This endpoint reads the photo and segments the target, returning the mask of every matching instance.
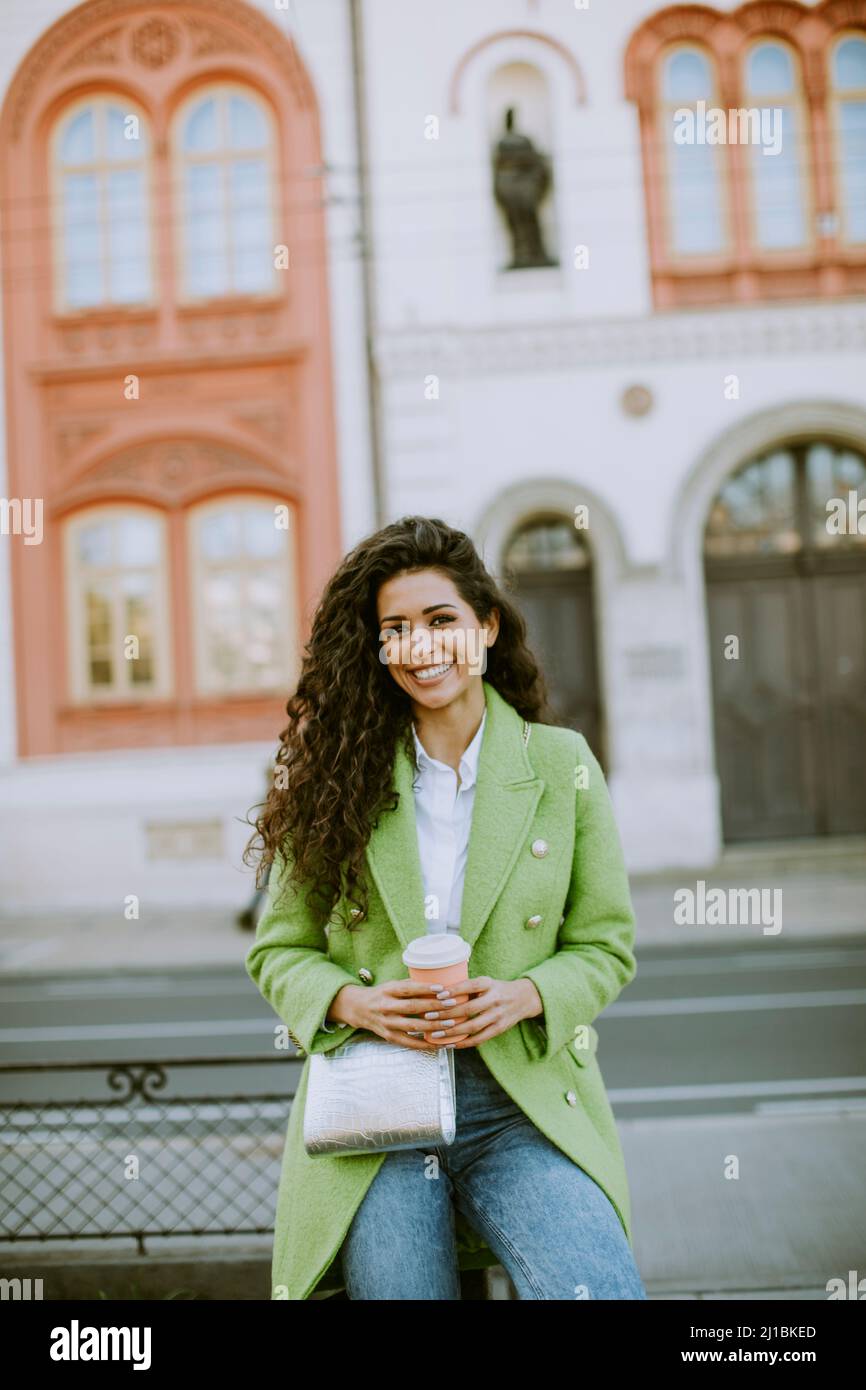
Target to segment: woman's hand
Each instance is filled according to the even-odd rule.
[[[483,976],[459,982],[449,987],[449,992],[440,1004],[440,1018],[455,1021],[442,1038],[430,1037],[434,1046],[453,1046],[455,1050],[476,1046],[506,1031],[525,1018],[535,1017],[543,1014],[543,1002],[533,981],[526,977],[505,981]],[[469,996],[464,1003],[447,1005],[446,999],[465,994]],[[461,1041],[449,1045],[448,1033],[468,1036]],[[434,1030],[442,1027],[442,1023],[433,1022],[432,1026]]]
[[[429,1039],[432,1032],[443,1029],[442,1015],[440,997],[451,997],[447,986],[423,983],[409,979],[382,982],[376,986],[346,986],[335,995],[328,1017],[347,1023],[352,1027],[373,1033],[387,1041],[409,1048],[430,1051],[439,1040]],[[410,1036],[409,1031],[425,1034],[423,1039]],[[424,1018],[430,1012],[438,1014],[436,1019]],[[444,1032],[454,1032],[458,1029],[449,1027]]]

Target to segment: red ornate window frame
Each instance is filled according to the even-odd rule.
[[[795,0],[754,0],[727,14],[703,5],[675,5],[651,15],[632,36],[625,55],[625,96],[637,105],[640,123],[646,212],[654,302],[659,309],[775,299],[830,298],[866,293],[866,248],[844,243],[838,232],[841,219],[833,168],[832,93],[829,62],[833,43],[844,32],[861,30],[866,39],[866,0],[826,0],[811,9]],[[659,74],[662,58],[676,45],[692,43],[702,48],[716,64],[720,104],[725,110],[749,105],[742,83],[745,52],[761,38],[785,41],[799,59],[807,131],[814,225],[811,245],[797,251],[773,252],[754,247],[749,234],[748,187],[743,147],[727,145],[724,176],[732,224],[731,248],[723,254],[696,260],[671,253],[666,240],[667,191],[657,135]]]
[[[212,694],[202,691],[195,677],[189,538],[190,509],[222,495],[258,496],[291,508],[295,538],[297,637],[303,643],[316,601],[341,552],[340,522],[329,315],[328,266],[319,110],[312,82],[286,28],[243,0],[90,0],[62,16],[26,53],[9,86],[0,116],[0,243],[2,247],[8,495],[44,502],[44,540],[10,547],[19,756],[23,757],[130,747],[186,745],[273,738],[284,722],[286,691]],[[187,96],[225,82],[248,88],[272,112],[276,137],[276,227],[293,260],[272,293],[236,293],[190,302],[181,292],[175,240],[179,203],[171,187],[172,123]],[[93,94],[120,95],[147,118],[155,165],[151,209],[155,267],[152,303],[60,309],[55,300],[50,251],[53,233],[50,146],[56,122],[73,102]],[[89,704],[72,698],[64,541],[67,521],[86,506],[152,505],[164,517],[171,616],[171,691],[164,697]],[[139,393],[132,402],[123,393],[128,376],[138,378]]]

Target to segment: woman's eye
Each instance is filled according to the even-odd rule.
[[[444,614],[436,615],[431,621],[431,626],[439,622],[447,623],[451,623],[455,620],[454,615]]]

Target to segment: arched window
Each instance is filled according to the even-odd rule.
[[[274,140],[271,118],[260,99],[238,87],[222,86],[197,95],[181,112],[176,136],[183,204],[182,219],[182,296],[194,299],[244,293],[267,293],[275,288],[273,209],[272,205]]]
[[[192,512],[192,578],[196,647],[196,681],[199,691],[210,695],[283,691],[293,683],[297,669],[295,584],[294,517],[282,505],[262,498],[232,497],[205,504]]]
[[[762,141],[748,146],[751,213],[751,237],[756,250],[779,250],[802,247],[808,240],[805,131],[800,80],[791,52],[778,41],[761,41],[746,55],[744,77],[745,107],[761,112],[761,119],[772,118],[773,143],[765,142],[766,131],[762,128]]]
[[[725,198],[723,190],[723,156],[720,148],[697,138],[698,102],[716,106],[714,68],[706,55],[696,47],[680,47],[668,54],[661,65],[660,143],[667,166],[667,244],[669,252],[679,255],[708,255],[724,251],[727,241]]]
[[[842,239],[850,243],[866,243],[866,36],[849,35],[838,43],[832,54],[832,83],[834,96],[837,143],[838,194],[842,223]]]
[[[707,523],[705,537],[705,554],[711,560],[747,555],[788,554],[800,548],[796,494],[795,461],[790,451],[780,450],[751,463],[728,478],[714,500]]]
[[[572,522],[560,517],[534,521],[521,527],[508,543],[504,558],[504,570],[511,575],[556,571],[586,569],[591,562],[589,551]]]
[[[104,304],[147,303],[152,293],[148,179],[148,134],[145,119],[123,98],[115,96],[92,97],[63,116],[54,130],[53,153],[58,220],[57,296],[58,308],[76,309]]]
[[[80,703],[124,699],[142,699],[167,694],[170,686],[169,663],[170,650],[167,603],[164,528],[161,516],[147,508],[104,506],[78,513],[65,527],[70,681],[74,700]]]

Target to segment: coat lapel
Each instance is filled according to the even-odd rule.
[[[544,787],[544,781],[535,775],[523,742],[523,720],[492,686],[485,682],[488,720],[482,741],[463,895],[460,935],[473,945],[490,915],[524,844]]]
[[[400,801],[396,810],[383,813],[368,842],[366,856],[375,883],[396,934],[404,948],[413,939],[426,933],[427,923],[424,914],[424,887],[418,846],[413,784],[415,770],[411,759],[400,742],[395,753],[394,784]]]
[[[545,783],[535,775],[523,742],[523,720],[488,682],[484,683],[487,719],[480,752],[461,915],[461,936],[473,945],[490,915],[523,845]],[[414,764],[400,743],[395,756],[395,788],[401,796],[397,810],[383,814],[367,845],[366,858],[392,925],[402,945],[426,933],[428,925],[424,913],[424,888],[418,847],[413,788]]]

